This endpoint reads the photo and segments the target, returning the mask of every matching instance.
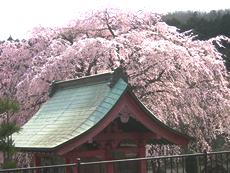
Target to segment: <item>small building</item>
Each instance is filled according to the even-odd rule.
[[[67,163],[74,163],[78,157],[85,161],[107,160],[140,157],[146,157],[146,151],[145,146],[148,144],[174,144],[182,146],[186,146],[189,142],[191,138],[167,126],[154,116],[138,99],[132,91],[122,70],[119,68],[113,72],[90,76],[73,80],[54,82],[51,87],[50,96],[49,100],[41,106],[39,110],[22,128],[21,132],[13,135],[13,139],[17,148],[22,151],[33,153],[35,161],[35,166],[38,166],[48,158],[52,159],[57,158],[64,160]],[[146,162],[141,162],[132,167],[131,173],[139,172],[146,173]],[[105,168],[105,172],[112,173],[117,171],[112,164],[108,164]],[[82,172],[98,172],[94,170],[85,170]]]

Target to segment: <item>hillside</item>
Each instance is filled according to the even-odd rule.
[[[16,120],[23,125],[39,108],[41,104],[47,100],[49,87],[50,83],[54,80],[64,80],[107,71],[115,68],[121,66],[126,70],[131,84],[135,93],[147,106],[158,117],[169,125],[198,139],[194,146],[198,151],[205,149],[214,150],[229,147],[230,123],[229,115],[230,113],[230,91],[229,76],[220,53],[218,52],[213,43],[220,44],[221,39],[229,43],[229,38],[225,37],[220,37],[207,40],[206,41],[194,40],[192,35],[182,32],[178,32],[176,27],[170,26],[163,22],[160,15],[142,12],[130,13],[124,12],[117,10],[93,12],[77,19],[68,26],[61,28],[35,28],[32,33],[30,39],[19,41],[10,40],[1,42],[0,47],[0,96],[9,96],[17,99],[21,105],[21,110]],[[223,136],[225,140],[220,144],[221,148],[215,143]]]
[[[212,10],[214,11],[207,12],[187,11],[170,13],[164,16],[163,15],[163,19],[168,25],[175,26],[178,28],[179,32],[184,32],[190,30],[197,36],[193,39],[206,40],[222,35],[228,37],[230,37],[230,10],[217,10],[219,11]],[[225,40],[226,39],[221,39],[221,45],[223,45],[224,46],[219,46],[219,44],[215,44],[216,48],[222,53],[222,57],[225,61],[225,65],[226,65],[228,71],[230,71],[230,43]]]
[[[180,11],[166,14],[163,18],[163,19],[166,23],[170,25],[177,26],[180,30],[182,32],[192,29],[195,34],[197,34],[197,38],[201,40],[206,40],[219,35],[223,35],[229,37],[230,35],[230,29],[229,31],[230,23],[230,10],[219,10],[217,11],[213,10],[209,12],[189,11]]]

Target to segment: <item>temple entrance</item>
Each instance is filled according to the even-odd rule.
[[[106,173],[106,164],[94,164],[90,165],[82,165],[80,171],[80,173]],[[95,157],[93,157],[91,158],[81,159],[82,162],[96,162],[101,160]]]
[[[136,161],[128,161],[126,162],[119,162],[114,164],[114,173],[138,173],[138,162]]]
[[[114,173],[138,173],[138,161],[127,161],[123,162],[118,162],[114,164]],[[130,159],[135,158],[138,156],[135,153],[125,154],[121,152],[115,152],[114,155],[115,157],[114,158],[115,160],[120,159]]]

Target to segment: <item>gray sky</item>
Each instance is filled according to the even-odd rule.
[[[66,24],[78,16],[80,12],[83,12],[96,9],[113,8],[121,8],[127,10],[151,10],[152,12],[167,13],[165,12],[180,11],[190,10],[197,11],[206,11],[222,9],[230,8],[230,0],[164,0],[2,0],[0,6],[0,19],[1,23],[0,32],[0,39],[7,39],[11,34],[14,39],[19,38],[19,39],[26,38],[29,32],[33,27],[41,25],[42,26],[61,26]]]

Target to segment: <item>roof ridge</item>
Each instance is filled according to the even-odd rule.
[[[89,83],[93,83],[101,81],[105,81],[110,79],[112,75],[112,72],[105,72],[107,73],[93,74],[95,75],[86,76],[78,78],[68,80],[58,81],[55,80],[51,82],[49,90],[49,95],[50,97],[55,93],[58,88],[64,88],[70,86],[75,86],[84,84]]]
[[[50,97],[55,93],[58,88],[62,88],[70,86],[76,86],[80,84],[99,83],[97,82],[104,81],[108,81],[111,88],[115,85],[117,81],[121,78],[126,82],[128,83],[128,76],[127,74],[122,67],[119,67],[113,70],[113,71],[101,73],[99,74],[94,74],[89,76],[85,76],[78,78],[68,80],[58,81],[55,80],[51,82],[49,90],[49,95]]]
[[[97,74],[93,74],[88,76],[84,76],[77,78],[71,79],[60,81],[54,81],[56,85],[57,84],[63,83],[67,82],[76,81],[92,78],[99,77],[104,75],[111,74],[114,72],[112,71],[108,72],[106,72]]]

